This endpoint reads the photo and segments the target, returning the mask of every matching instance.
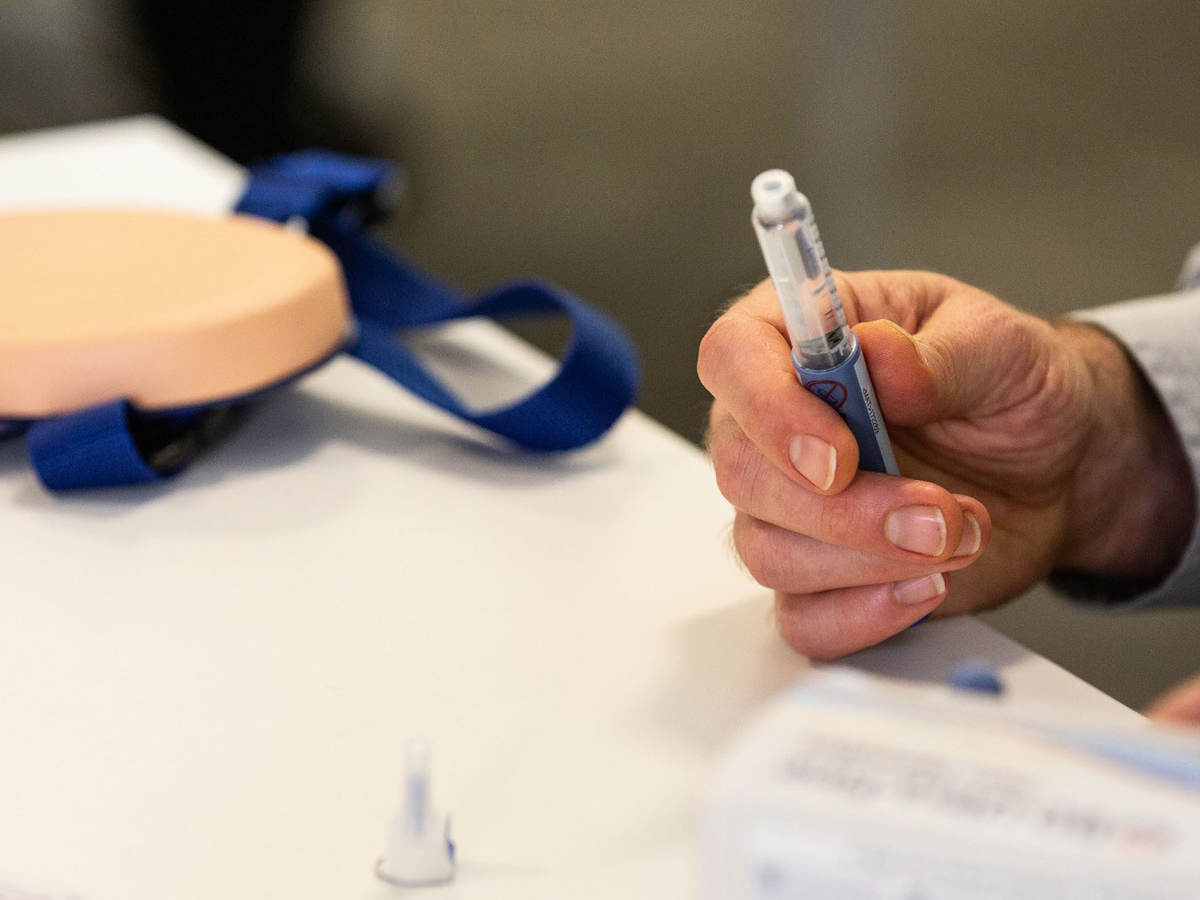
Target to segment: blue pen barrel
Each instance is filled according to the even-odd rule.
[[[798,376],[804,387],[834,408],[847,423],[855,437],[860,451],[859,469],[890,474],[900,474],[866,365],[857,341],[850,332],[850,338],[853,342],[853,351],[847,359],[831,369],[817,370],[803,367],[793,352],[793,363]]]

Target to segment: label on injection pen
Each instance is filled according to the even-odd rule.
[[[898,468],[883,421],[868,370],[860,349],[856,346],[851,356],[835,368],[822,371],[803,368],[797,364],[796,370],[804,387],[834,408],[845,420],[854,434],[860,450],[860,468],[870,471],[897,474]]]
[[[889,437],[884,426],[882,416],[865,359],[859,351],[855,364],[855,371],[866,417],[877,445],[882,462],[882,472],[898,474],[898,465],[894,456]]]

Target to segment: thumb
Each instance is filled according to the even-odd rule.
[[[868,366],[884,418],[890,423],[904,427],[918,427],[943,419],[965,416],[979,410],[995,382],[986,376],[986,366],[980,366],[980,350],[969,329],[946,335],[934,317],[917,335],[911,334],[894,322],[883,319],[861,323],[854,328]]]

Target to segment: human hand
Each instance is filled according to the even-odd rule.
[[[1145,711],[1147,716],[1154,720],[1166,723],[1191,727],[1200,727],[1200,673],[1178,685],[1154,701]]]
[[[721,316],[701,342],[698,366],[701,381],[714,396],[708,442],[720,490],[736,509],[733,541],[755,580],[775,590],[777,616],[782,636],[799,651],[818,658],[833,658],[881,641],[936,609],[938,615],[988,608],[1018,594],[1057,566],[1102,574],[1151,577],[1168,570],[1191,530],[1181,526],[1178,546],[1161,541],[1165,528],[1146,529],[1187,468],[1160,448],[1179,444],[1157,403],[1120,347],[1097,328],[1071,323],[1054,326],[950,277],[920,272],[837,273],[843,305],[867,359],[903,477],[857,471],[858,453],[852,434],[834,410],[798,385],[774,288],[764,281]]]

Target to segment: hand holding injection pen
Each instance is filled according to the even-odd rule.
[[[856,437],[837,411],[799,384],[786,325],[774,285],[764,281],[719,318],[702,341],[697,372],[713,397],[708,442],[720,491],[737,510],[732,534],[739,555],[754,579],[776,591],[777,617],[782,635],[801,653],[826,659],[882,641],[942,605],[952,587],[949,606],[959,610],[981,606],[1048,568],[1048,560],[1031,561],[1026,547],[1017,566],[1000,556],[980,557],[993,536],[986,503],[996,503],[1016,529],[1003,537],[1006,543],[1061,541],[1048,510],[1015,505],[1006,491],[1026,472],[1011,454],[1028,460],[1062,453],[1045,432],[1067,424],[1028,408],[1035,418],[995,427],[993,400],[1013,391],[1012,381],[997,383],[995,353],[981,357],[980,349],[1012,337],[1015,353],[1002,363],[1032,366],[1041,351],[1022,336],[1033,321],[982,292],[945,277],[921,272],[834,273],[851,321],[865,321],[856,330],[876,376],[881,408],[906,451],[899,459],[906,478],[859,470]],[[961,359],[936,358],[947,337],[968,332]],[[974,358],[988,364],[977,372],[969,369]],[[994,326],[980,335],[976,323]]]
[[[935,609],[939,615],[988,608],[1020,593],[1055,569],[1161,579],[1175,566],[1194,531],[1193,494],[1185,451],[1170,419],[1120,344],[1101,330],[1076,322],[1048,323],[956,279],[930,272],[833,272],[833,277],[874,377],[878,400],[891,432],[903,476],[890,476],[859,469],[856,438],[836,411],[797,383],[788,331],[774,285],[765,281],[729,308],[710,328],[700,346],[698,374],[714,398],[707,441],[720,490],[735,509],[733,542],[750,575],[775,592],[780,633],[800,652],[820,658],[842,655],[882,641]]]

